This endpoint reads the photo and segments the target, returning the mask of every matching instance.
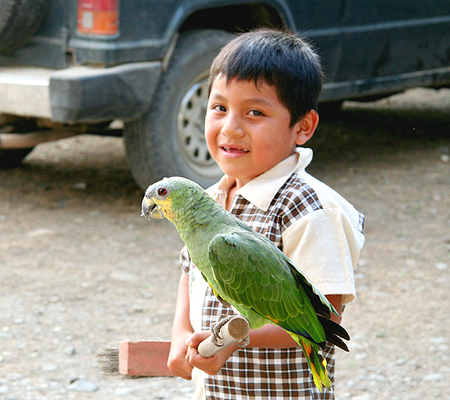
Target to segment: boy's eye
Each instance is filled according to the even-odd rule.
[[[220,105],[216,105],[212,108],[215,110],[221,112],[225,112],[226,110],[226,108],[224,106]]]
[[[256,116],[261,116],[265,115],[260,111],[256,110],[251,110],[250,113],[251,115]]]

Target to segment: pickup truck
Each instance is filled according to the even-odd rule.
[[[131,170],[137,183],[144,189],[150,182],[165,176],[183,175],[205,186],[217,180],[222,174],[208,152],[203,135],[209,65],[217,52],[236,33],[260,27],[272,27],[290,30],[308,38],[319,51],[327,78],[321,98],[321,106],[332,108],[348,99],[364,101],[383,97],[417,86],[438,88],[450,85],[450,2],[438,0],[120,0],[1,0],[0,27],[0,167],[16,167],[37,144],[81,133],[123,136]]]

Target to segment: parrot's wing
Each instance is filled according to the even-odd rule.
[[[289,258],[282,253],[289,268],[295,280],[298,284],[305,292],[310,300],[316,312],[321,315],[328,319],[330,318],[332,313],[339,315],[333,306],[319,289],[303,274],[299,271]]]
[[[287,257],[283,253],[295,279],[305,292],[310,300],[314,308],[318,315],[319,320],[323,328],[324,328],[327,340],[337,346],[346,351],[349,351],[347,345],[341,339],[350,340],[350,337],[347,331],[338,323],[331,320],[331,313],[339,315],[333,306],[319,289],[302,274]]]
[[[278,255],[284,259],[297,283],[299,284],[306,293],[312,304],[316,312],[328,319],[330,319],[332,313],[339,315],[333,306],[319,289],[303,274],[300,271],[286,255],[274,245],[271,241],[261,234],[257,234],[247,225],[239,220],[237,222],[241,228],[254,235],[256,234],[259,238],[274,250]]]
[[[239,310],[249,310],[246,316],[254,329],[251,318],[252,312],[271,321],[288,331],[308,338],[317,343],[325,342],[325,334],[322,326],[318,319],[314,305],[318,305],[319,310],[326,309],[330,315],[330,309],[322,301],[321,296],[317,294],[309,282],[291,264],[288,258],[271,242],[264,237],[250,230],[238,228],[227,233],[216,235],[210,243],[209,248],[209,261],[214,273],[217,286],[216,290],[223,298]]]

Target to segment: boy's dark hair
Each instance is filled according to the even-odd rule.
[[[291,112],[291,127],[312,109],[317,110],[319,96],[321,92],[323,80],[323,73],[320,61],[318,56],[306,41],[294,35],[281,31],[265,29],[260,29],[242,34],[223,47],[211,66],[209,80],[209,92],[215,78],[219,75],[225,76],[228,81],[232,79],[254,81],[256,85],[267,84],[274,87],[282,104]]]

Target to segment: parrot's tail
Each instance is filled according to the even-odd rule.
[[[330,390],[331,390],[332,386],[332,382],[328,376],[327,368],[326,370],[327,364],[325,358],[319,353],[318,349],[318,345],[303,337],[298,335],[293,336],[293,337],[301,347],[307,360],[307,362],[312,373],[315,385],[321,392],[324,386]]]

